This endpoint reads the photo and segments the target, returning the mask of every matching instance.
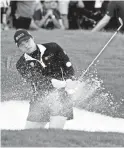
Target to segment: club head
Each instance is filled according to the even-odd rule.
[[[116,33],[119,31],[120,31],[121,27],[122,29],[123,23],[123,22],[121,18],[119,16],[118,20],[119,18],[120,25],[117,30]]]
[[[119,16],[119,21],[121,25],[122,26],[123,26],[123,22],[121,18]]]

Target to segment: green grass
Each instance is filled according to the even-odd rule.
[[[2,131],[2,144],[3,146],[18,147],[80,147],[91,147],[89,146],[96,147],[94,146],[101,147],[107,147],[112,146],[110,147],[120,146],[124,146],[124,134],[112,133],[87,132],[75,131],[71,131],[53,130],[49,130],[41,129],[39,130],[33,130],[15,131]]]
[[[94,133],[66,131],[52,131],[43,130],[39,131],[35,130],[27,131],[28,130],[19,132],[13,131],[2,131],[2,145],[7,146],[120,146],[124,145],[124,135],[115,133],[114,134],[110,133]],[[86,69],[91,62],[103,47],[112,35],[114,33],[97,32],[99,33],[92,33],[88,31],[80,31],[82,30],[74,31],[60,31],[62,30],[48,31],[43,30],[41,31],[34,31],[30,33],[34,36],[34,38],[37,43],[52,42],[56,42],[65,49],[70,57],[76,71],[76,75],[79,76],[82,70]],[[97,110],[97,106],[94,106],[91,108],[97,112],[102,112],[102,110],[107,109],[106,114],[118,117],[124,118],[124,104],[123,100],[124,96],[124,40],[122,34],[118,34],[108,46],[100,57],[97,66],[98,77],[103,80],[105,89],[106,92],[110,92],[114,97],[114,102],[120,105],[115,109],[113,114],[111,114],[111,110],[108,105],[105,109],[101,104]],[[14,100],[20,99],[18,100],[25,100],[30,98],[31,94],[28,93],[30,88],[27,84],[23,85],[21,78],[17,73],[15,67],[15,63],[22,53],[18,50],[14,42],[13,36],[15,31],[11,30],[7,31],[1,33],[1,99],[2,101],[15,99]],[[11,58],[10,66],[7,70],[7,61],[8,57]],[[94,103],[94,100],[91,100],[91,103]],[[91,72],[93,69],[91,67]]]

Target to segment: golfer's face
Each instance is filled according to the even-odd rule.
[[[30,38],[30,39],[22,41],[19,45],[19,49],[23,52],[29,54],[36,50],[36,45],[33,39],[34,38]]]

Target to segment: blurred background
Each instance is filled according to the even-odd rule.
[[[42,1],[38,0],[28,1],[20,1],[2,0],[0,1],[1,13],[1,24],[2,30],[15,29],[21,28],[34,30],[43,29],[61,29],[66,30],[70,29],[72,30],[81,29],[90,30],[95,27],[98,22],[103,18],[106,13],[107,7],[109,3],[109,0],[108,1],[100,0],[83,1],[79,0],[75,1],[67,0],[46,0]],[[118,25],[116,17],[116,12],[115,15],[107,25],[104,29],[105,30],[113,30],[118,27],[116,26]]]

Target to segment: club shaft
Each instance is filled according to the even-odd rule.
[[[123,25],[124,24],[121,24],[116,31],[105,45],[102,49],[97,55],[91,63],[83,73],[80,77],[79,80],[83,80],[82,79],[89,70],[90,68],[99,57],[108,45],[118,32],[121,28]]]

